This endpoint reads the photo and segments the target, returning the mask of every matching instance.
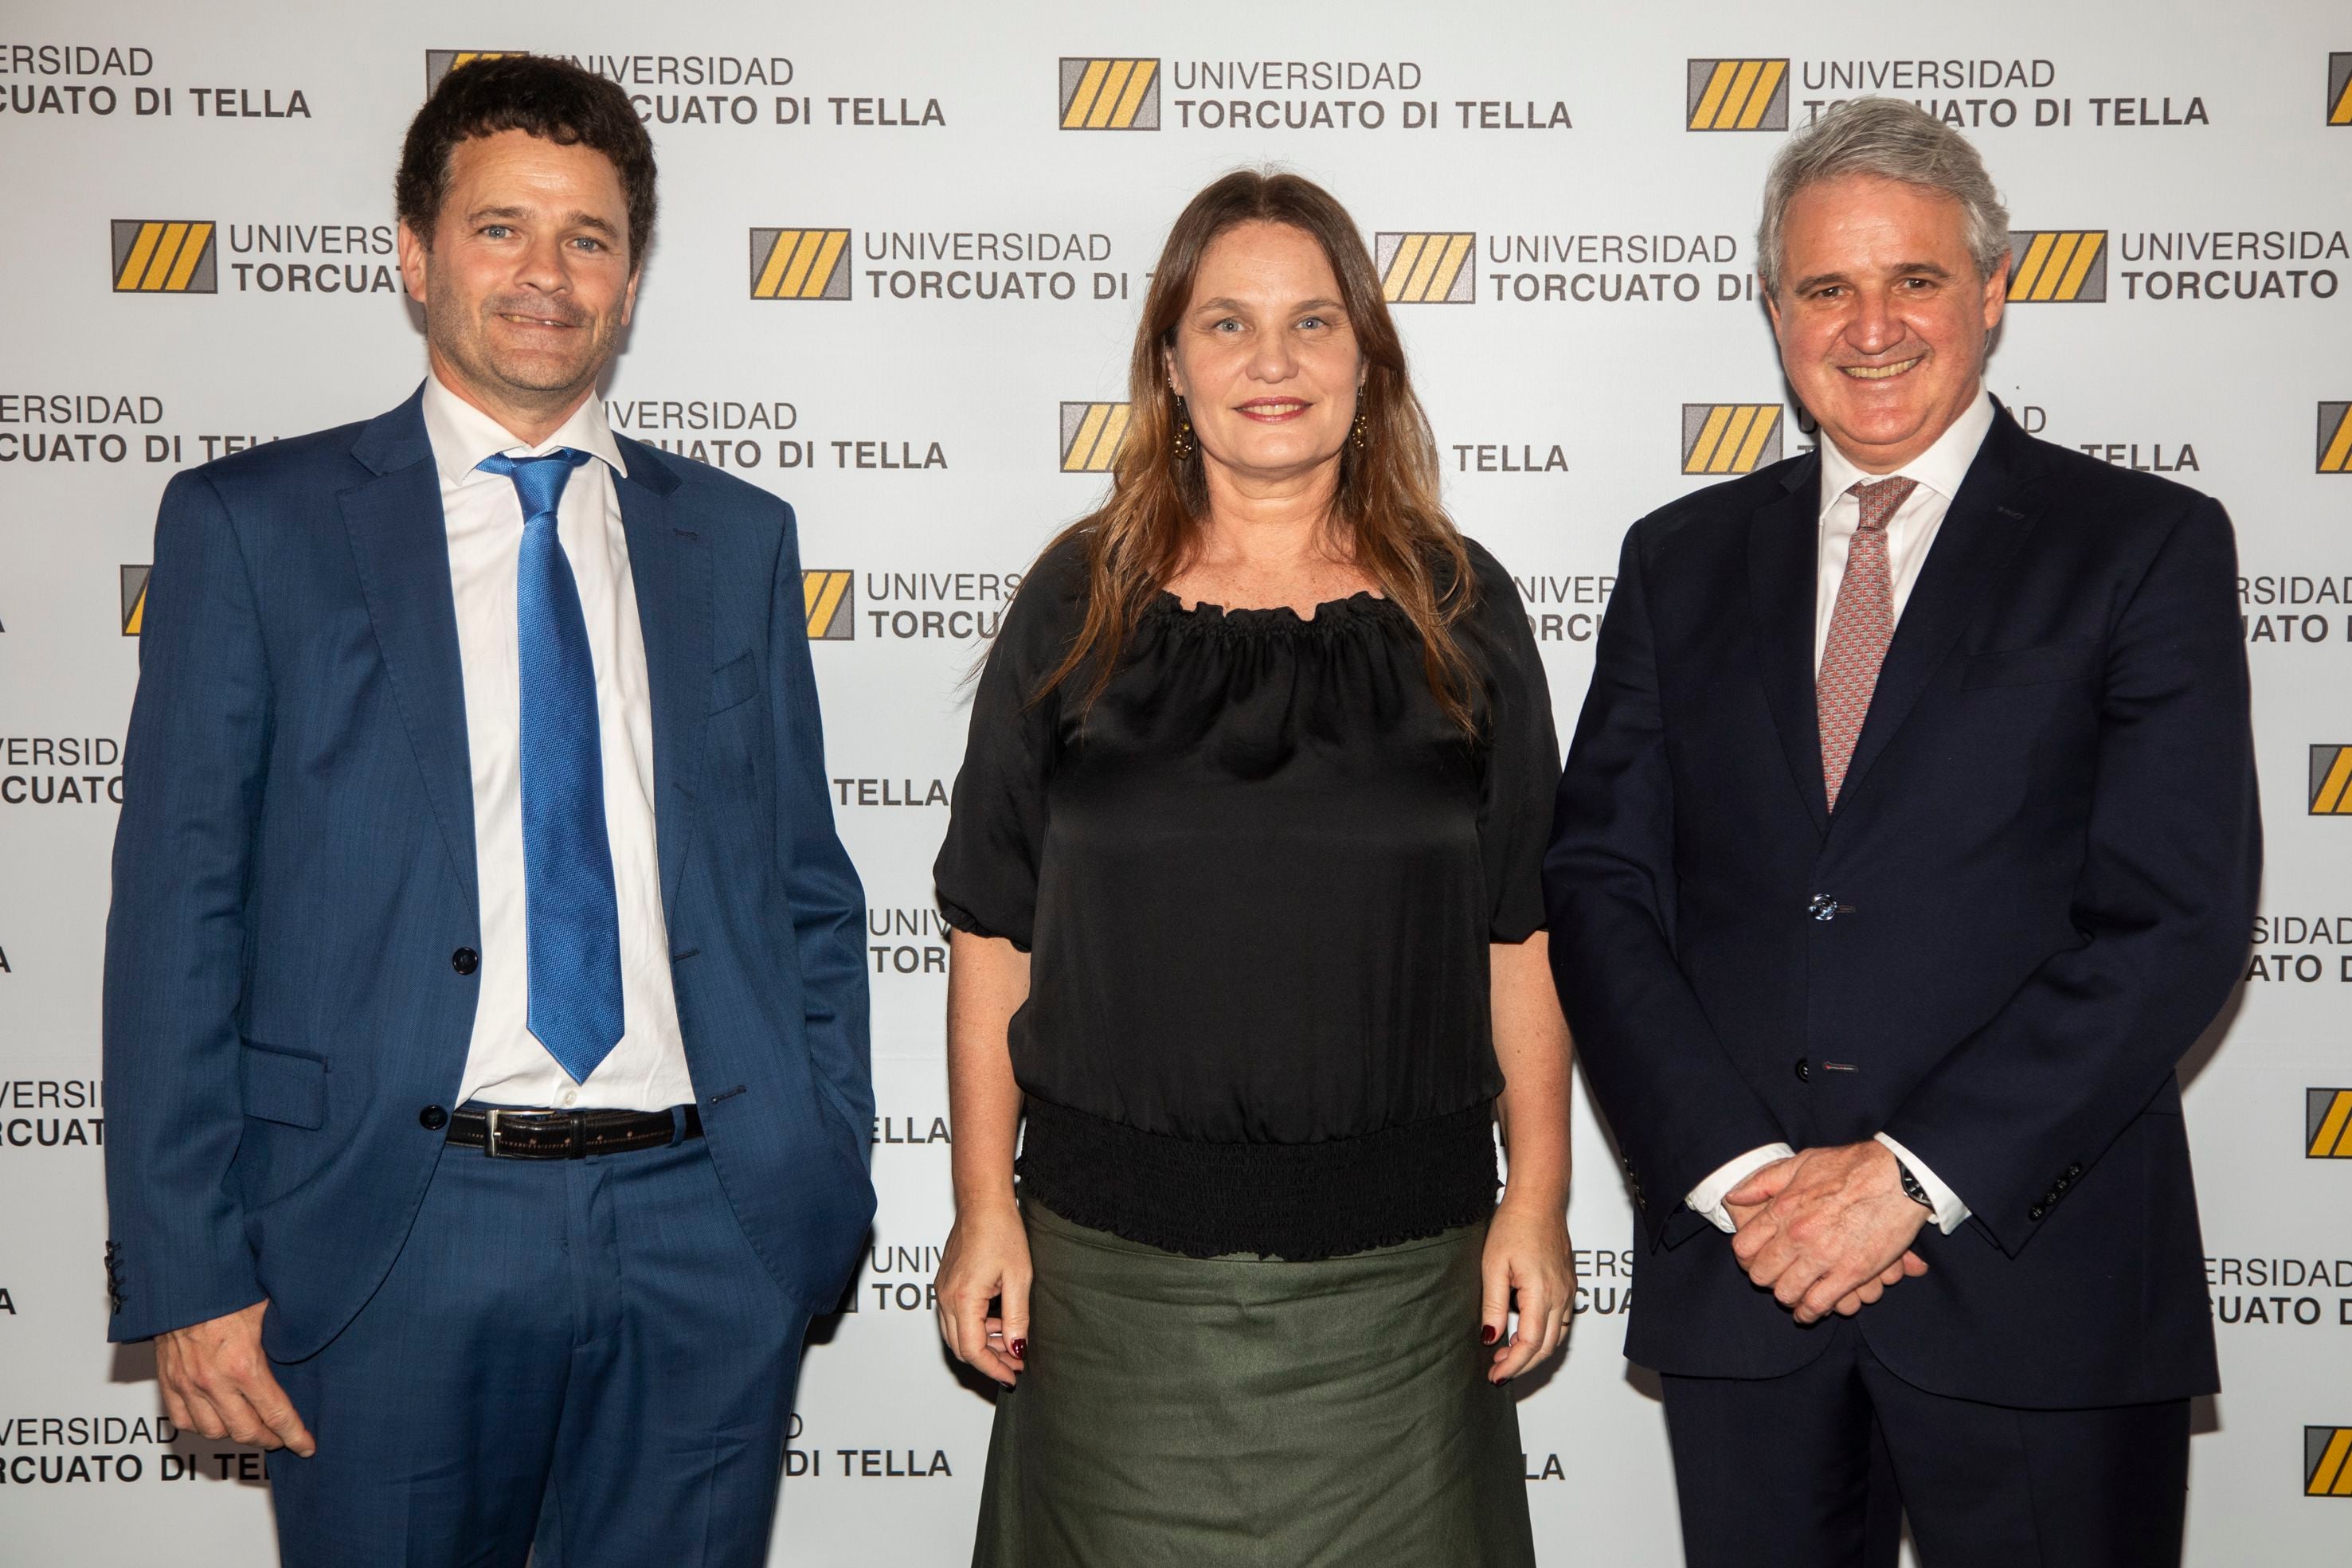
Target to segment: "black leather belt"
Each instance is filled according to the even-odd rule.
[[[574,1159],[660,1146],[701,1136],[704,1130],[696,1106],[684,1106],[682,1129],[670,1112],[495,1110],[458,1110],[450,1116],[446,1143],[459,1147],[482,1150],[493,1157],[529,1159]]]

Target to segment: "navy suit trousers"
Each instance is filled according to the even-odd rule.
[[[445,1147],[413,1229],[387,1280],[343,1332],[315,1355],[273,1368],[319,1444],[312,1459],[276,1453],[268,1459],[282,1561],[291,1568],[521,1568],[529,1556],[536,1568],[755,1568],[765,1561],[806,1317],[782,1292],[745,1239],[700,1139],[665,1147],[572,1161],[522,1162]]]
[[[1662,1377],[1688,1568],[1895,1568],[1902,1519],[1906,1518],[1924,1568],[2162,1568],[2181,1562],[2191,1410],[2188,1398],[2085,1409],[2022,1409],[1948,1397],[1908,1385],[1881,1364],[1851,1323],[1833,1320],[1813,1330],[1832,1342],[1805,1367],[1776,1378]]]

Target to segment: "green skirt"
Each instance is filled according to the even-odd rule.
[[[1485,1381],[1489,1354],[1478,1342],[1484,1222],[1411,1243],[1318,1261],[1187,1258],[1076,1226],[1031,1202],[1024,1207],[1034,1265],[1028,1371],[998,1398],[973,1561],[976,1568],[1532,1568],[1534,1558],[1516,1408],[1509,1393]]]

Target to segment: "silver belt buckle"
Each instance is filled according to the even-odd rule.
[[[500,1118],[503,1113],[500,1109],[491,1108],[487,1111],[487,1130],[485,1148],[486,1157],[498,1157],[499,1153],[499,1144]]]

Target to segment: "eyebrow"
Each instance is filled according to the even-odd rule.
[[[1899,263],[1890,270],[1895,277],[1922,275],[1941,280],[1949,278],[1953,275],[1941,266],[1931,261],[1919,260]],[[1791,292],[1802,293],[1817,287],[1828,284],[1843,284],[1851,281],[1849,275],[1842,272],[1826,272],[1800,277],[1791,287]]]
[[[469,222],[523,219],[535,215],[532,210],[520,206],[502,205],[477,208],[467,214]],[[617,235],[618,230],[607,220],[594,214],[583,211],[575,211],[566,216],[564,222],[567,226],[594,230],[607,235]]]
[[[1289,312],[1303,312],[1312,310],[1344,310],[1344,304],[1339,300],[1323,298],[1317,298],[1295,304],[1289,308]],[[1202,301],[1193,308],[1197,310],[1210,310],[1213,309],[1246,312],[1249,308],[1244,302],[1227,298],[1221,297]]]

